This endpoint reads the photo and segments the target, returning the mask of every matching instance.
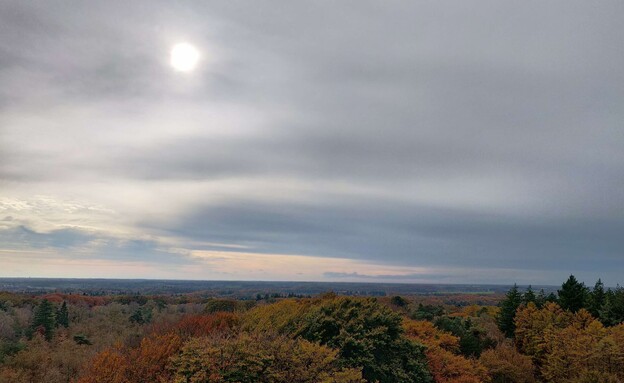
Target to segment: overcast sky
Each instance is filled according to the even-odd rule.
[[[610,285],[624,282],[624,1],[578,1],[254,1],[5,1],[0,2],[0,276],[114,277],[216,279],[506,283],[561,283],[571,272],[590,284],[600,277]],[[187,41],[201,52],[197,70],[185,73],[174,71],[169,62],[172,45]]]

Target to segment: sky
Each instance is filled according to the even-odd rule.
[[[624,4],[621,0],[483,1],[176,1],[1,1],[0,10],[0,277],[84,277],[452,283],[508,283],[559,284],[571,273],[590,284],[600,277],[608,284],[624,283],[624,51]],[[196,69],[187,73],[170,66],[170,49],[179,42],[191,43],[200,54]]]

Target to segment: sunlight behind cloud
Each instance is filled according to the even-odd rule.
[[[170,62],[173,68],[178,71],[183,72],[189,72],[195,69],[199,60],[200,56],[199,51],[192,45],[188,43],[178,43],[172,48],[171,53],[171,57]]]

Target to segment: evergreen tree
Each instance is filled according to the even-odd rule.
[[[605,294],[605,302],[600,312],[600,319],[603,324],[607,326],[613,326],[624,322],[624,289],[619,286],[614,290],[609,289]]]
[[[601,280],[602,279],[598,279],[592,291],[590,292],[588,301],[588,310],[593,316],[597,318],[600,316],[600,312],[605,303],[606,294],[604,288],[604,286]]]
[[[531,286],[532,285],[529,285],[526,291],[523,295],[523,302],[525,305],[529,303],[529,302],[536,303],[537,298]]]
[[[516,284],[514,284],[500,304],[501,309],[497,321],[498,325],[501,331],[508,337],[513,337],[515,329],[515,325],[514,321],[517,310],[522,303],[522,294],[520,293]]]
[[[57,312],[56,317],[57,326],[62,326],[66,328],[70,327],[69,326],[69,315],[67,305],[65,301],[63,303]]]
[[[576,312],[585,307],[588,294],[588,290],[583,283],[578,282],[572,274],[566,282],[562,284],[562,288],[558,290],[559,300],[559,305],[564,309],[574,312]]]
[[[401,316],[372,298],[364,299],[339,297],[335,298],[326,298],[303,318],[297,335],[312,342],[327,346],[338,351],[339,360],[346,367],[362,368],[362,375],[368,382],[389,383],[399,382],[406,383],[426,383],[431,382],[423,346],[405,337]]]
[[[43,299],[41,303],[37,307],[34,313],[32,326],[32,330],[36,332],[40,332],[48,341],[52,339],[54,329],[56,325],[55,311],[53,305],[47,299]]]
[[[535,303],[538,308],[542,308],[547,302],[547,297],[543,289],[540,289],[540,291],[537,296],[535,302]]]
[[[552,291],[546,298],[546,302],[549,303],[558,303],[559,301],[557,295],[555,295]]]

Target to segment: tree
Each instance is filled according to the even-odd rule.
[[[69,314],[67,304],[64,300],[56,315],[57,326],[62,326],[66,328],[70,327],[69,326]]]
[[[545,295],[544,289],[540,289],[540,290],[535,300],[535,305],[539,308],[543,307],[547,300],[546,293]]]
[[[485,369],[476,359],[464,357],[455,353],[459,350],[459,338],[437,328],[430,321],[420,321],[408,320],[403,323],[405,329],[406,335],[411,339],[423,344],[427,347],[426,353],[429,369],[436,383],[478,383],[487,382],[487,374]]]
[[[41,334],[45,337],[46,340],[50,341],[53,337],[54,329],[56,326],[55,310],[51,302],[50,303],[47,299],[43,299],[36,309],[33,318],[32,326],[32,330]]]
[[[570,325],[572,314],[562,309],[556,303],[547,303],[542,309],[538,309],[534,304],[530,303],[526,306],[518,310],[516,318],[515,343],[519,351],[534,358],[534,361],[541,361],[546,353],[546,338],[555,331],[562,329]]]
[[[536,303],[537,298],[531,286],[532,285],[529,285],[526,291],[523,295],[523,302],[525,305],[529,303],[529,302]]]
[[[606,296],[605,295],[604,285],[600,278],[598,279],[589,295],[589,300],[588,311],[595,317],[599,317],[603,304],[604,306]]]
[[[409,303],[406,299],[400,296],[393,296],[390,301],[392,305],[394,305],[400,307],[404,307],[408,305]]]
[[[516,315],[516,312],[522,303],[522,294],[520,293],[516,284],[507,292],[505,299],[502,300],[500,304],[500,310],[497,322],[500,329],[506,336],[510,338],[514,336],[515,326],[514,320]]]
[[[405,337],[401,323],[402,317],[385,306],[381,305],[373,298],[362,299],[339,297],[332,297],[321,301],[309,311],[302,321],[298,334],[308,340],[339,350],[338,355],[343,365],[347,367],[362,368],[363,377],[370,382],[388,383],[395,382],[430,382],[430,377],[427,369],[423,346]]]
[[[140,325],[147,324],[145,323],[150,323],[152,319],[152,312],[151,308],[138,308],[129,318],[130,322],[139,324]]]
[[[173,383],[225,383],[229,382],[244,383],[362,383],[361,371],[351,368],[341,368],[337,358],[337,351],[305,340],[267,334],[257,335],[241,333],[235,336],[215,336],[192,338],[183,346],[180,353],[172,359],[170,369],[174,372]]]
[[[431,321],[438,316],[444,315],[444,307],[435,305],[424,305],[421,303],[419,303],[417,308],[413,314],[411,315],[412,319],[421,320],[427,320]]]
[[[83,376],[78,381],[78,383],[99,383],[103,382],[110,383],[129,383],[131,382],[128,377],[128,372],[131,367],[128,359],[119,348],[114,349],[107,349],[101,352],[91,361],[87,370]]]
[[[624,288],[618,286],[613,290],[609,289],[605,294],[604,303],[599,313],[599,317],[603,324],[607,326],[613,326],[623,322],[624,320]]]
[[[482,365],[487,369],[492,383],[535,383],[534,368],[531,357],[520,354],[511,344],[505,343],[498,346],[497,348],[484,351],[479,360]]]
[[[586,286],[582,283],[578,282],[576,278],[571,274],[567,281],[563,283],[561,288],[558,292],[559,298],[559,304],[563,309],[573,311],[571,312],[576,312],[585,306],[587,299],[588,292]]]
[[[495,346],[496,341],[487,337],[485,331],[474,324],[471,318],[451,317],[445,316],[437,318],[434,322],[435,326],[441,330],[449,332],[459,338],[459,350],[462,355],[470,357],[478,357],[484,349],[490,348]]]
[[[230,299],[210,299],[205,306],[204,313],[210,314],[220,312],[233,312],[237,311],[239,305],[238,301]]]

